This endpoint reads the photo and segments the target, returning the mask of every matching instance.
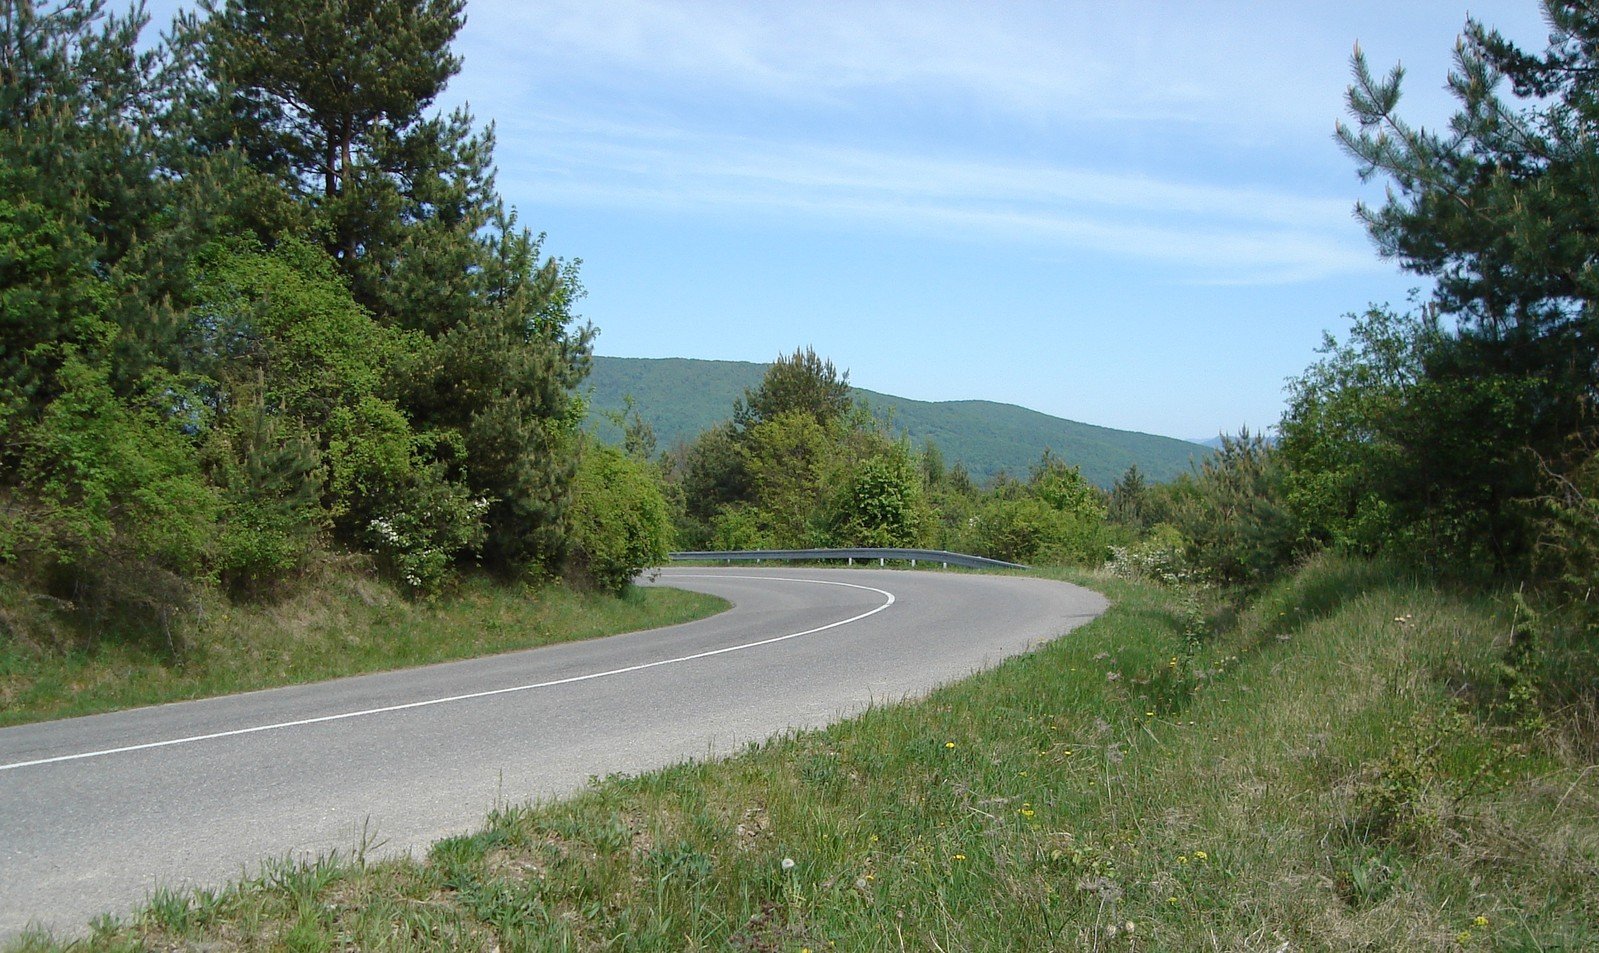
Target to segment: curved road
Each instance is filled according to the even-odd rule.
[[[735,604],[727,613],[684,625],[455,663],[0,730],[0,942],[33,924],[72,934],[101,912],[127,913],[155,888],[225,883],[264,858],[353,849],[366,825],[384,842],[383,851],[419,851],[441,837],[475,829],[494,804],[568,794],[594,775],[641,771],[694,757],[718,756],[790,728],[818,726],[881,703],[917,695],[1065,632],[1104,611],[1105,599],[1075,586],[1031,578],[898,571],[740,568],[666,570],[657,583],[712,593]]]

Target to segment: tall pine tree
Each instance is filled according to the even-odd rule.
[[[387,324],[424,332],[430,345],[418,356],[399,398],[418,428],[453,432],[465,450],[463,479],[489,499],[487,559],[506,570],[559,563],[576,448],[573,439],[580,407],[572,391],[587,372],[590,332],[577,324],[571,307],[581,294],[573,266],[541,258],[540,242],[518,224],[495,190],[492,129],[479,131],[465,109],[436,115],[433,104],[461,63],[449,48],[463,21],[461,0],[202,0],[200,15],[182,20],[178,33],[193,37],[196,48],[191,98],[196,106],[192,137],[203,150],[238,148],[259,168],[278,177],[314,211],[317,228],[360,302]]]

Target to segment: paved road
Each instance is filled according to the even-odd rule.
[[[384,851],[420,851],[437,838],[474,829],[494,804],[570,793],[593,775],[639,771],[689,758],[720,755],[788,728],[818,726],[879,703],[919,694],[1062,633],[1104,611],[1102,596],[1065,584],[1027,578],[898,571],[893,570],[667,569],[657,583],[713,593],[734,603],[731,612],[675,627],[419,669],[0,730],[0,942],[32,923],[72,934],[101,912],[127,913],[156,887],[222,884],[266,858],[351,850],[365,825],[385,841]]]

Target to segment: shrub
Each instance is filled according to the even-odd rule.
[[[1187,556],[1198,569],[1222,585],[1257,585],[1268,581],[1292,562],[1299,537],[1298,526],[1282,497],[1283,472],[1274,452],[1262,437],[1243,432],[1237,438],[1224,436],[1221,449],[1207,460],[1174,503],[1174,522],[1187,542]]]
[[[320,502],[325,473],[315,439],[295,422],[269,412],[258,391],[239,403],[211,430],[202,456],[222,499],[221,520],[215,542],[215,563],[221,582],[235,595],[261,596],[283,579],[302,570],[318,536],[327,526],[328,514]]]
[[[36,492],[47,517],[40,544],[54,559],[70,565],[92,554],[113,552],[152,563],[184,576],[203,576],[219,500],[200,474],[195,452],[183,432],[152,410],[123,403],[113,394],[104,369],[89,366],[75,356],[69,356],[60,371],[61,394],[46,407],[40,420],[26,429],[22,437],[21,482]]]
[[[931,521],[920,473],[904,449],[897,446],[893,451],[870,458],[854,469],[832,503],[833,545],[879,547],[912,547],[920,544]]]
[[[353,408],[339,408],[330,420],[329,463],[330,512],[347,533],[372,546],[386,566],[415,593],[427,595],[440,591],[460,554],[480,552],[486,537],[484,519],[493,500],[475,493],[435,457],[460,453],[458,446],[434,433],[416,434],[404,414],[389,401],[367,396]]]
[[[7,496],[0,552],[22,577],[31,576],[62,605],[88,614],[94,629],[121,639],[137,638],[142,632],[154,633],[174,655],[180,649],[173,624],[191,602],[195,582],[211,576],[212,537],[220,503],[214,488],[204,480],[188,437],[156,409],[119,400],[112,391],[104,368],[88,366],[77,354],[68,353],[57,378],[61,391],[36,420],[17,429],[18,480],[29,492]]]
[[[724,507],[713,516],[710,529],[710,549],[723,551],[771,548],[771,542],[761,529],[758,511],[753,506],[734,505]]]
[[[1184,558],[1184,541],[1181,533],[1168,523],[1154,525],[1144,538],[1125,546],[1112,546],[1106,567],[1109,572],[1122,578],[1151,580],[1176,585],[1194,582],[1194,573]]]
[[[1106,553],[1103,523],[1092,515],[1058,510],[1040,498],[1023,496],[1014,498],[997,498],[987,501],[975,518],[971,539],[979,554],[992,558],[1024,563],[1041,562],[1049,563],[1096,564],[1104,560]]]
[[[390,513],[373,518],[368,525],[369,538],[387,568],[414,593],[426,596],[436,594],[450,578],[454,562],[463,552],[480,552],[485,536],[483,518],[491,502],[485,498],[473,496],[468,487],[444,478],[440,467],[434,466],[419,472],[406,499]]]
[[[620,593],[641,570],[665,562],[670,547],[672,526],[669,510],[651,465],[628,457],[610,446],[590,445],[582,457],[576,478],[570,516],[573,566],[605,590]]]

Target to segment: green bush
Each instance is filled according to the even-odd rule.
[[[995,497],[983,505],[975,519],[971,540],[980,555],[1012,562],[1091,565],[1101,563],[1107,555],[1103,522],[1090,514],[1061,511],[1038,497],[1022,496],[1011,498]]]
[[[35,542],[52,558],[67,565],[91,556],[113,554],[149,561],[184,577],[198,577],[206,574],[208,551],[219,503],[215,491],[201,476],[194,448],[179,428],[150,408],[126,404],[113,394],[104,369],[88,366],[75,355],[67,357],[57,378],[62,391],[21,435],[20,481],[35,492],[46,517]]]
[[[601,588],[620,593],[640,571],[664,563],[670,550],[672,525],[669,510],[652,467],[605,445],[592,445],[585,451],[576,476],[570,517],[573,565]]]
[[[328,526],[328,514],[321,501],[325,472],[316,440],[296,422],[270,412],[257,392],[235,405],[210,433],[202,455],[222,502],[214,559],[220,580],[234,595],[263,596],[278,583],[303,569],[318,535]]]
[[[744,505],[725,506],[713,516],[710,527],[709,549],[725,551],[773,548],[770,539],[763,533],[758,512],[755,507]]]
[[[35,420],[25,422],[13,435],[19,483],[26,491],[5,493],[0,546],[12,576],[69,611],[83,613],[91,631],[124,640],[153,635],[174,655],[180,648],[174,624],[191,604],[196,584],[212,576],[213,535],[220,503],[215,489],[204,480],[188,436],[154,408],[117,399],[102,367],[91,367],[69,350],[56,378],[60,392]]]
[[[454,563],[463,553],[480,551],[485,538],[484,515],[489,509],[489,500],[475,496],[467,486],[447,479],[437,465],[415,471],[411,488],[402,503],[386,514],[371,519],[367,527],[370,540],[385,565],[414,593],[426,596],[438,593],[450,578]]]
[[[1187,557],[1196,568],[1220,584],[1250,586],[1265,583],[1292,563],[1300,536],[1299,527],[1283,496],[1283,469],[1274,451],[1261,436],[1244,433],[1237,437],[1225,437],[1219,452],[1204,461],[1195,477],[1175,496],[1173,521],[1187,542]]]
[[[367,396],[353,408],[338,408],[330,421],[329,461],[331,513],[346,533],[372,547],[394,574],[416,594],[433,594],[443,587],[456,560],[463,554],[480,552],[486,538],[485,517],[492,501],[474,492],[436,458],[460,454],[459,445],[436,433],[416,434],[403,413],[389,401]]]
[[[900,446],[891,451],[868,459],[854,469],[832,503],[833,544],[841,546],[891,547],[913,547],[921,544],[932,520],[922,482],[922,475],[907,452]]]

